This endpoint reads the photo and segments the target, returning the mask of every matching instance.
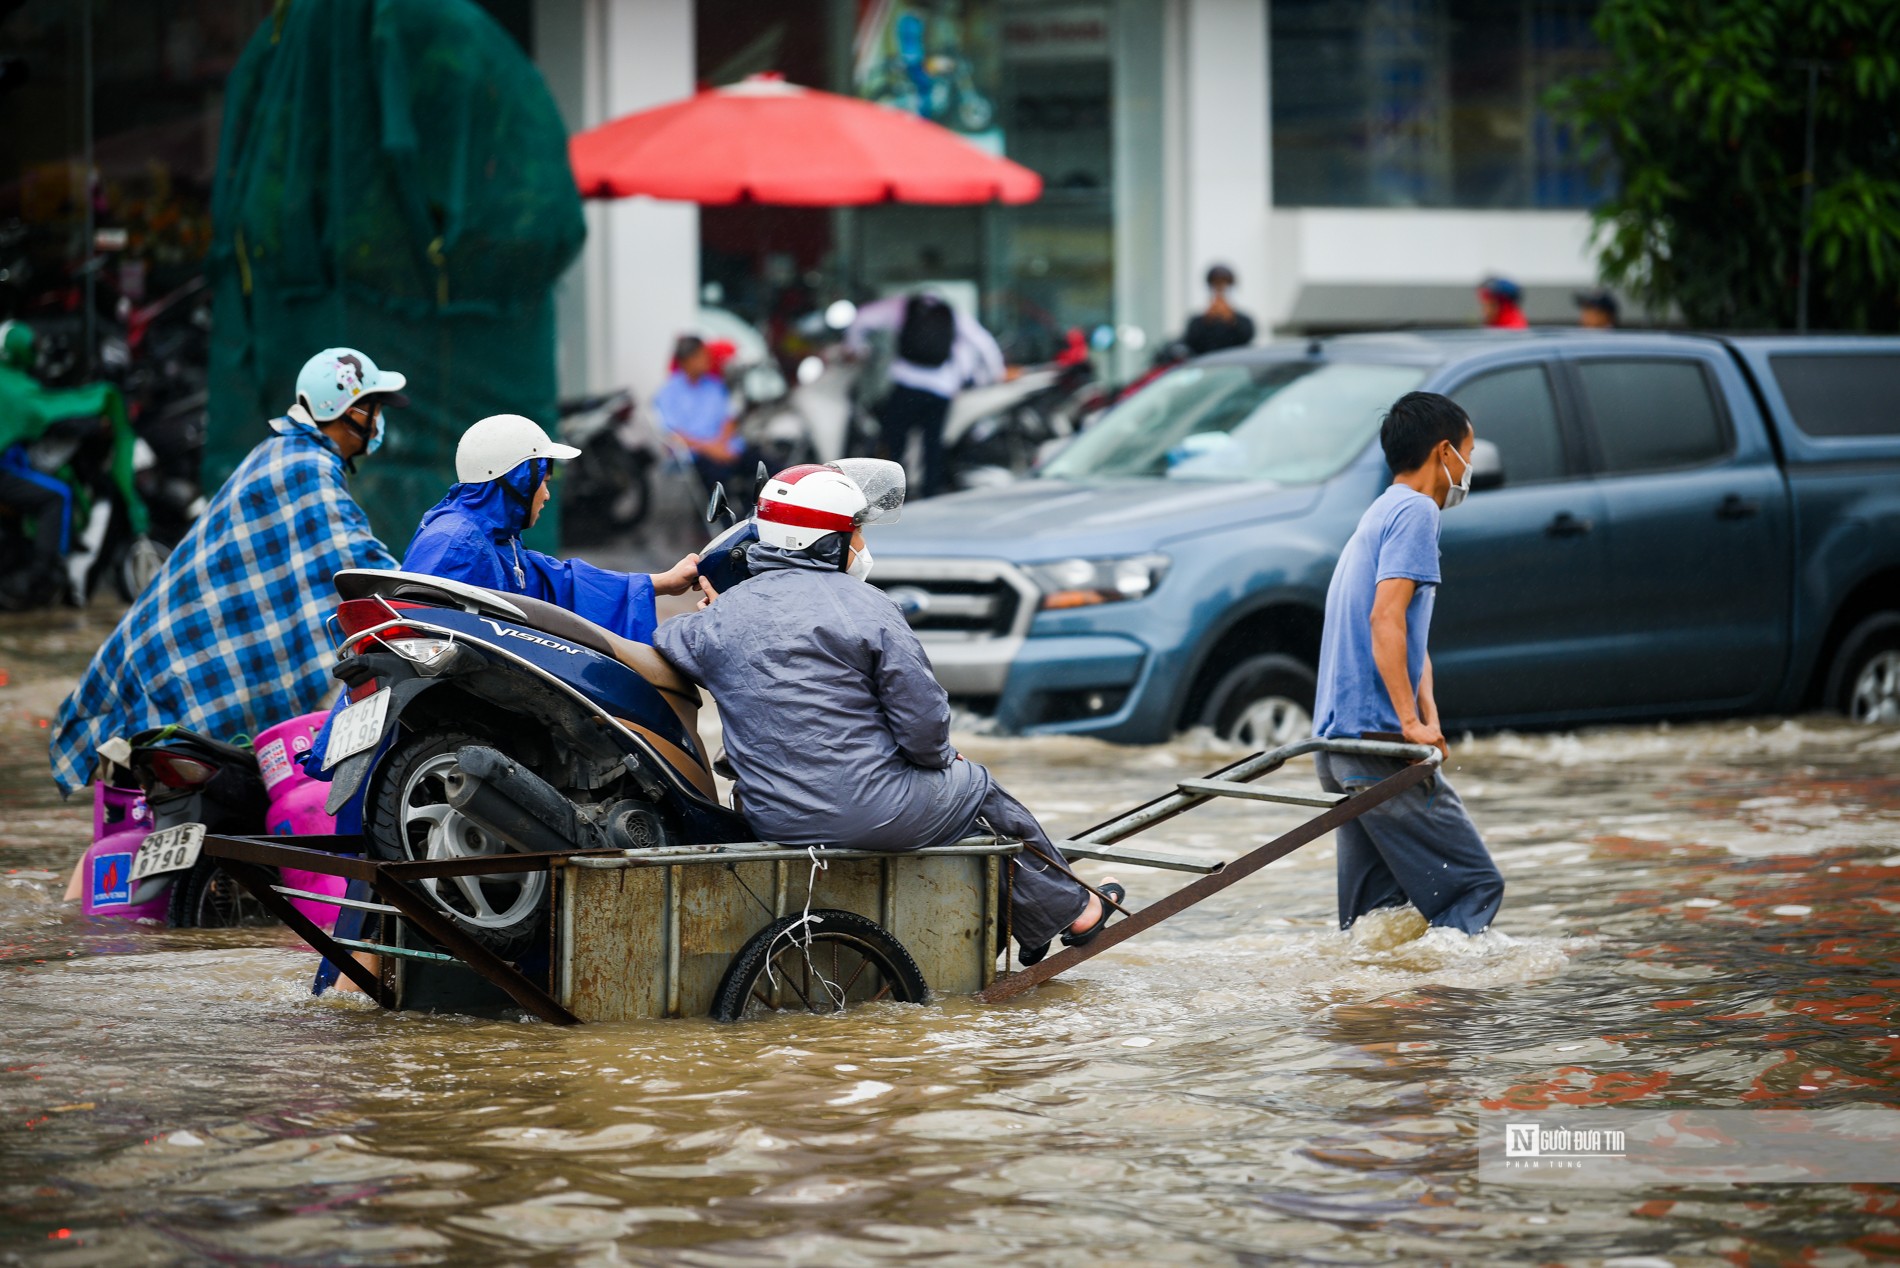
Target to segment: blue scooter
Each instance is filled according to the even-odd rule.
[[[700,691],[645,644],[632,643],[557,606],[422,574],[348,569],[335,577],[342,646],[334,673],[348,688],[349,703],[333,716],[321,761],[332,777],[326,809],[338,816],[338,833],[363,833],[373,857],[389,860],[464,858],[498,854],[724,843],[751,839],[742,816],[718,802],[709,754],[697,731]],[[522,872],[424,882],[426,894],[469,935],[506,960],[533,945],[549,909],[546,872]]]

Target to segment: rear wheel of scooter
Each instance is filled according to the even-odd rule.
[[[729,966],[716,995],[710,1016],[724,1022],[754,1019],[778,1011],[830,1014],[861,1004],[883,1001],[922,1003],[928,999],[928,985],[911,955],[892,934],[868,918],[847,911],[824,909],[791,915],[776,919],[747,942]]]
[[[413,733],[399,742],[383,763],[372,795],[366,800],[365,829],[374,856],[387,860],[443,860],[513,853],[511,847],[462,816],[449,805],[444,780],[455,767],[456,752],[467,745],[494,743],[490,738],[459,731]],[[419,881],[423,893],[467,935],[503,960],[514,960],[532,948],[545,926],[548,873],[537,871]]]
[[[276,917],[214,858],[200,857],[193,867],[173,884],[168,902],[167,925],[176,928],[224,928],[273,924]],[[265,869],[275,881],[275,869]]]
[[[1211,692],[1200,720],[1223,740],[1257,750],[1266,750],[1310,737],[1317,681],[1313,670],[1300,660],[1284,654],[1263,654],[1247,658],[1223,674]]]

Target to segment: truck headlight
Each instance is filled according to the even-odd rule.
[[[1072,559],[1026,566],[1025,570],[1042,592],[1040,608],[1044,610],[1067,609],[1143,598],[1160,583],[1170,565],[1169,556],[1152,553],[1135,556],[1105,559]]]

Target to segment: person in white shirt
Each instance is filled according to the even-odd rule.
[[[934,294],[920,292],[876,301],[860,308],[845,338],[847,350],[861,355],[870,331],[894,332],[897,352],[890,371],[893,389],[878,408],[883,450],[888,457],[902,461],[913,430],[920,430],[923,438],[923,478],[912,482],[927,497],[943,492],[947,483],[943,445],[944,426],[952,398],[967,386],[983,386],[1005,377],[1005,362],[999,344],[981,324]]]

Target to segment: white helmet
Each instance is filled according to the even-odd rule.
[[[879,459],[845,459],[833,464],[804,464],[789,468],[768,480],[759,497],[755,519],[761,543],[791,550],[806,550],[828,535],[837,532],[848,534],[866,523],[895,521],[900,514],[905,492],[905,478],[901,464]]]
[[[553,441],[539,425],[524,416],[505,414],[484,418],[467,429],[458,442],[456,454],[457,481],[464,483],[482,483],[498,479],[530,459],[570,459],[580,455],[579,449]]]

